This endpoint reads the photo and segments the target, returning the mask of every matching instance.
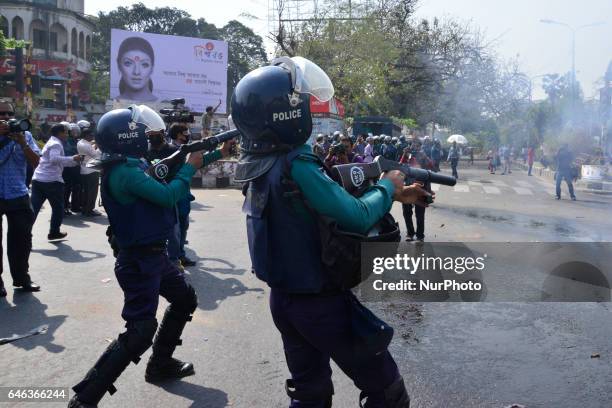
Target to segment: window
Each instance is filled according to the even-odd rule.
[[[8,21],[6,18],[0,15],[0,30],[6,38],[7,37],[9,36]]]
[[[47,49],[48,39],[47,31],[45,30],[33,29],[33,47],[36,48],[43,49]]]
[[[49,35],[49,50],[52,51],[58,51],[58,44],[57,39],[58,41],[58,36],[56,32],[50,32]]]

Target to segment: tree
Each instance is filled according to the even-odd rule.
[[[228,99],[233,89],[241,78],[249,72],[267,63],[267,58],[263,44],[263,39],[259,36],[255,34],[252,30],[236,20],[232,20],[219,30],[219,36],[228,43],[229,50],[228,67]]]
[[[417,0],[386,0],[375,2],[328,0],[322,2],[312,18],[302,22],[287,22],[285,4],[280,0],[278,10],[278,28],[272,36],[277,45],[279,54],[300,55],[313,60],[325,70],[332,80],[338,97],[344,102],[349,115],[380,114],[414,119],[420,128],[424,128],[432,122],[462,132],[490,131],[490,119],[495,118],[517,117],[529,101],[529,84],[515,62],[500,62],[477,27],[451,19],[414,20]]]

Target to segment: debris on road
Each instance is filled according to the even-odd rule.
[[[598,353],[592,353],[591,356],[591,358],[600,358],[600,354]]]
[[[6,338],[0,338],[0,345],[8,344],[9,343],[22,339],[36,335],[46,333],[48,329],[48,325],[42,325],[36,328],[35,328],[24,334],[14,334],[10,337]]]

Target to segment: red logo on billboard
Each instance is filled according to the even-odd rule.
[[[205,46],[208,51],[212,51],[214,48],[214,44],[211,42],[206,43],[206,46]]]

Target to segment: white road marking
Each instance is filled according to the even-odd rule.
[[[490,194],[500,194],[501,192],[501,191],[498,187],[492,186],[483,186],[485,193]]]
[[[523,187],[529,188],[533,187],[533,184],[527,181],[523,180],[519,180],[515,182]]]
[[[440,187],[440,185],[438,184],[431,184],[431,190],[435,192],[439,191]]]
[[[533,195],[533,193],[530,189],[521,187],[513,187],[513,188],[517,194],[524,195]]]
[[[469,187],[470,186],[462,184],[458,184],[454,186],[454,191],[457,192],[470,192]]]
[[[498,186],[507,186],[507,185],[504,181],[495,179],[490,181],[492,182],[492,183]]]
[[[482,183],[478,181],[468,181],[468,185],[473,186],[482,186]]]

